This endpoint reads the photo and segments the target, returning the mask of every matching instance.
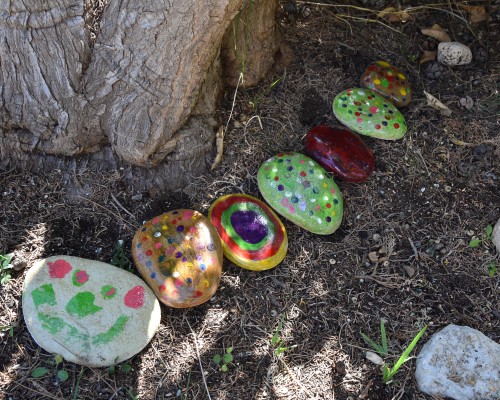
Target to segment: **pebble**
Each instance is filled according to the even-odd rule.
[[[457,42],[441,42],[438,46],[437,60],[440,64],[448,66],[452,66],[463,65],[469,64],[472,60],[472,53],[469,47],[461,43]]]
[[[458,400],[474,400],[497,399],[500,392],[500,346],[480,332],[467,326],[459,326],[451,324],[434,334],[422,348],[417,358],[415,376],[419,389],[430,396],[451,398]]]

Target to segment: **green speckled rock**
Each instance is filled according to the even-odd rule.
[[[333,102],[333,111],[338,120],[343,124],[358,133],[364,135],[386,140],[394,140],[402,138],[408,129],[404,118],[400,111],[391,103],[371,90],[367,89],[356,88],[344,91],[337,95]]]
[[[310,158],[300,153],[281,153],[271,158],[262,164],[257,175],[259,188],[263,197],[272,208],[281,215],[297,225],[313,233],[325,235],[333,233],[341,224],[343,212],[343,200],[340,190],[334,181],[321,166]]]

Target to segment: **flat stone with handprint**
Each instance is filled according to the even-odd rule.
[[[161,315],[159,303],[154,294],[142,280],[126,271],[102,262],[67,256],[56,256],[36,262],[29,270],[23,286],[22,302],[24,318],[29,331],[38,345],[48,352],[62,355],[65,360],[91,367],[105,367],[121,362],[135,355],[149,343],[159,326]]]

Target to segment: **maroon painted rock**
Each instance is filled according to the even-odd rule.
[[[357,134],[344,127],[330,127],[326,125],[322,125],[312,128],[307,134],[305,140],[305,153],[315,160],[328,171],[333,173],[337,177],[348,182],[361,182],[366,180],[370,176],[374,169],[374,157],[373,153],[361,139]]]
[[[388,100],[398,107],[403,107],[410,103],[411,99],[412,91],[411,87],[405,75],[394,66],[384,61],[377,61],[366,68],[366,69],[361,78],[360,82],[363,87],[370,89]]]

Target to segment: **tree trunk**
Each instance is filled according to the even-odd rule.
[[[274,20],[276,0],[226,0],[173,2],[168,0],[113,0],[104,8],[97,37],[93,43],[82,0],[47,0],[43,2],[26,2],[22,0],[0,0],[0,158],[3,163],[16,163],[28,168],[76,168],[82,163],[86,166],[98,163],[105,167],[130,164],[128,176],[141,188],[156,186],[178,187],[207,169],[210,162],[216,123],[213,117],[222,88],[222,69],[231,77],[237,75],[240,67],[224,48],[226,65],[222,68],[220,52],[222,42],[228,43],[228,27],[234,27],[242,17],[255,16],[240,37],[245,39],[243,55],[248,59],[245,72],[254,84],[268,69],[277,50]],[[72,158],[79,156],[76,166]]]

